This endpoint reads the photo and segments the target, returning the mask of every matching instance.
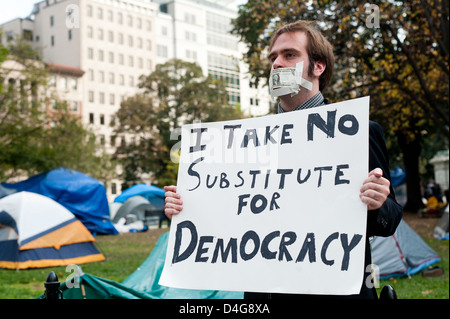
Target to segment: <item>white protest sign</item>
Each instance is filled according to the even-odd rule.
[[[172,219],[165,264],[159,284],[170,287],[213,290],[323,294],[358,294],[363,280],[367,208],[359,198],[360,187],[368,174],[368,142],[369,96],[305,110],[242,120],[183,125],[177,189],[183,201],[183,211]]]

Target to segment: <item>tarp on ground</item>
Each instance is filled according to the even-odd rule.
[[[218,291],[208,290],[201,290],[181,289],[162,286],[158,284],[164,265],[167,247],[169,232],[168,232],[161,235],[155,247],[149,256],[136,271],[123,281],[122,284],[135,290],[144,292],[158,298],[167,299],[243,299],[243,292]]]
[[[77,280],[77,282],[65,282],[61,283],[60,290],[62,291],[64,299],[154,299],[153,296],[147,294],[130,288],[116,282],[89,274],[82,274]],[[39,298],[43,298],[42,294]]]
[[[21,269],[51,267],[85,263],[106,260],[94,245],[95,239],[82,223],[69,211],[64,207],[48,197],[39,194],[27,192],[19,192],[7,196],[0,199],[0,268],[15,269]]]
[[[110,219],[109,206],[104,185],[99,181],[82,173],[72,170],[64,168],[60,168],[36,175],[26,180],[16,183],[2,183],[0,190],[0,197],[16,192],[25,191],[36,193],[49,197],[65,207],[75,215],[93,235],[100,234],[118,234],[118,233]]]
[[[61,283],[60,288],[65,299],[243,299],[243,292],[212,291],[181,289],[160,286],[158,282],[164,265],[168,239],[168,232],[161,236],[148,258],[127,278],[121,283],[116,282],[89,274],[82,273],[77,282],[73,280],[69,283],[65,282]],[[42,294],[39,298],[43,298]]]
[[[372,253],[372,261],[375,266],[375,270],[380,279],[413,275],[434,264],[441,260],[438,254],[424,242],[424,240],[402,219],[393,236],[385,237],[376,237],[371,241]]]

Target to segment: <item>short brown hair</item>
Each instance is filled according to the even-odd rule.
[[[315,21],[308,21],[300,20],[295,22],[285,25],[278,29],[273,35],[269,47],[269,51],[271,50],[275,42],[281,34],[301,31],[306,33],[308,39],[307,50],[310,63],[308,71],[308,75],[311,76],[313,71],[315,62],[320,61],[324,62],[326,66],[325,70],[319,78],[319,90],[322,91],[326,88],[331,80],[333,72],[335,58],[334,57],[333,49],[330,43],[323,35],[317,27]]]

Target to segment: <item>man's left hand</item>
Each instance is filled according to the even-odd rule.
[[[369,210],[375,210],[380,208],[386,200],[390,192],[390,184],[389,180],[383,177],[383,172],[380,168],[376,168],[369,173],[368,178],[364,182],[360,190],[360,197],[362,202],[366,204]]]

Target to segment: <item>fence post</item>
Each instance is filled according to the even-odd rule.
[[[46,282],[45,281],[44,285],[46,289],[44,295],[44,299],[54,300],[59,299],[63,299],[62,291],[58,288],[60,288],[60,283],[57,276],[54,271],[52,271],[48,274]]]

